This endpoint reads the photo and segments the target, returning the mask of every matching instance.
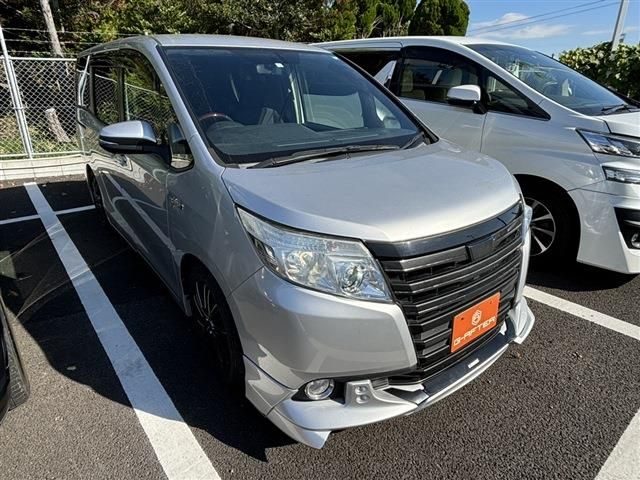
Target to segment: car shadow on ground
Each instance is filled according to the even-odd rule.
[[[260,461],[267,461],[266,450],[294,443],[259,413],[246,399],[235,397],[215,377],[214,361],[207,344],[189,318],[185,316],[161,281],[149,267],[106,222],[100,221],[95,210],[60,216],[61,221],[185,421],[204,445],[210,441],[203,433]],[[44,353],[52,368],[74,381],[88,386],[104,398],[130,406],[128,400],[54,248],[38,219],[0,226],[0,294],[4,298],[10,319],[20,323]],[[29,199],[20,190],[23,186],[0,189],[0,205],[7,205],[2,198],[9,198],[15,203],[11,217],[34,213],[27,206],[16,204]],[[78,207],[61,193],[80,191],[85,187],[77,182],[58,182],[52,189],[65,199],[63,208]],[[55,201],[47,198],[56,211]],[[80,203],[86,205],[86,195]]]

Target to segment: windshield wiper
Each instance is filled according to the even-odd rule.
[[[294,154],[290,156],[282,157],[272,157],[253,165],[247,168],[267,168],[290,164],[318,158],[325,158],[345,154],[361,152],[387,150],[397,150],[401,148],[396,145],[347,145],[349,146],[336,147],[304,151],[298,154]]]
[[[638,109],[639,108],[629,104],[620,104],[618,105],[608,106],[604,107],[601,109],[601,113],[605,115],[610,114],[612,114],[616,112],[624,110],[629,111],[634,111]]]

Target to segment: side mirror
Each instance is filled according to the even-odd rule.
[[[138,154],[145,153],[158,155],[166,162],[169,158],[167,146],[158,145],[156,136],[153,127],[146,121],[135,120],[115,123],[102,128],[99,133],[99,145],[105,150],[111,153],[122,154]]]
[[[456,86],[449,89],[447,95],[447,99],[450,103],[465,104],[470,106],[477,102],[480,102],[481,98],[481,91],[479,86],[475,85],[459,85],[461,86]]]
[[[447,102],[453,105],[467,106],[472,108],[474,113],[483,114],[487,112],[486,106],[481,101],[482,96],[480,87],[476,85],[459,85],[461,86],[456,86],[449,89],[447,95]]]

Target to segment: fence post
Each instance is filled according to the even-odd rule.
[[[0,26],[0,45],[5,66],[5,72],[16,118],[24,149],[29,159],[33,159],[33,150],[30,135],[18,85],[11,59],[8,54],[1,24]]]

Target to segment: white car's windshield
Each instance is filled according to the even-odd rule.
[[[297,155],[307,151],[318,151],[350,146],[365,150],[368,146],[398,148],[406,145],[421,131],[412,119],[373,83],[331,53],[241,48],[166,48],[169,65],[196,120],[200,125],[209,143],[226,163],[244,164]]]
[[[483,44],[477,44],[467,46],[486,57],[540,93],[564,106],[588,115],[598,115],[612,111],[626,104],[625,100],[602,86],[563,64],[545,55],[525,48],[505,45]]]

